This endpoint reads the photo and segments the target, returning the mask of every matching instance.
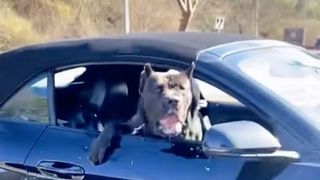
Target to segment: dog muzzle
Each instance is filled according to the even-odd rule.
[[[182,124],[179,120],[177,116],[173,114],[171,114],[164,117],[165,118],[160,119],[159,124],[159,130],[165,135],[171,137],[176,136],[182,133],[182,129],[183,125]]]

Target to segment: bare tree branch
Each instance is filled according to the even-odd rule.
[[[194,8],[198,3],[198,0],[193,0],[193,4],[192,4]]]
[[[187,11],[187,0],[178,0],[178,3],[180,8],[183,12]]]
[[[185,31],[189,25],[195,11],[196,7],[198,4],[198,0],[177,0],[180,8],[181,10],[181,17],[182,15],[180,22],[179,31]]]
[[[198,0],[189,0],[190,6],[191,4],[190,9],[191,13],[193,14],[195,10],[198,3]],[[192,5],[191,2],[190,1],[192,1]]]

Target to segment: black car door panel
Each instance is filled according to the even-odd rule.
[[[130,135],[123,135],[119,140],[119,144],[114,144],[113,149],[108,152],[106,162],[100,165],[93,165],[88,159],[91,141],[99,134],[95,132],[88,132],[57,127],[48,127],[30,153],[26,161],[26,165],[29,169],[31,179],[41,179],[54,175],[68,179],[72,176],[92,180],[99,179],[236,179],[240,180],[255,179],[314,179],[315,177],[317,166],[307,166],[297,162],[290,162],[283,158],[263,159],[249,159],[237,157],[214,156],[209,158],[204,156],[200,151],[198,146],[180,143],[173,143],[163,139]],[[46,172],[49,168],[51,174]],[[44,167],[44,171],[40,170]]]
[[[24,178],[27,173],[24,163],[25,160],[32,147],[40,136],[46,126],[45,124],[33,123],[18,121],[12,121],[14,120],[7,121],[1,118],[0,125],[0,179],[8,179],[12,180]]]
[[[30,167],[28,170],[31,176],[41,176],[45,175],[38,170],[40,163],[44,161],[54,162],[58,164],[68,164],[77,167],[83,168],[86,175],[86,179],[91,179],[95,178],[100,179],[106,177],[111,177],[115,178],[119,177],[127,177],[135,179],[140,177],[133,172],[128,172],[114,163],[106,163],[100,166],[95,166],[87,159],[89,152],[91,143],[93,138],[95,138],[98,134],[94,132],[91,133],[78,130],[67,129],[56,127],[48,127],[45,132],[34,147],[27,160],[26,161],[26,166]],[[63,169],[64,165],[60,167],[58,166],[56,170],[59,171],[59,168]]]
[[[37,168],[40,162],[45,161],[70,164],[74,166],[83,168],[85,172],[85,179],[147,179],[192,179],[196,178],[205,179],[211,179],[214,177],[218,179],[225,177],[228,179],[235,179],[240,171],[244,161],[234,158],[206,158],[199,156],[186,155],[172,152],[172,143],[166,140],[138,136],[126,135],[122,136],[118,147],[111,151],[105,163],[97,166],[91,164],[87,157],[89,152],[91,142],[97,135],[97,133],[90,133],[82,131],[53,127],[48,127],[45,132],[34,147],[25,164],[30,167],[29,172],[34,175],[42,173]]]

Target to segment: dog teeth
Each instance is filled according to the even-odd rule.
[[[168,135],[172,135],[175,136],[179,134],[180,132],[181,134],[182,124],[180,123],[178,123],[173,127],[168,128],[162,127],[160,125],[159,130],[161,130],[164,134]]]

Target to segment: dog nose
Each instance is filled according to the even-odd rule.
[[[168,100],[170,105],[174,106],[178,106],[177,105],[179,101],[178,99],[174,99],[172,98]]]

